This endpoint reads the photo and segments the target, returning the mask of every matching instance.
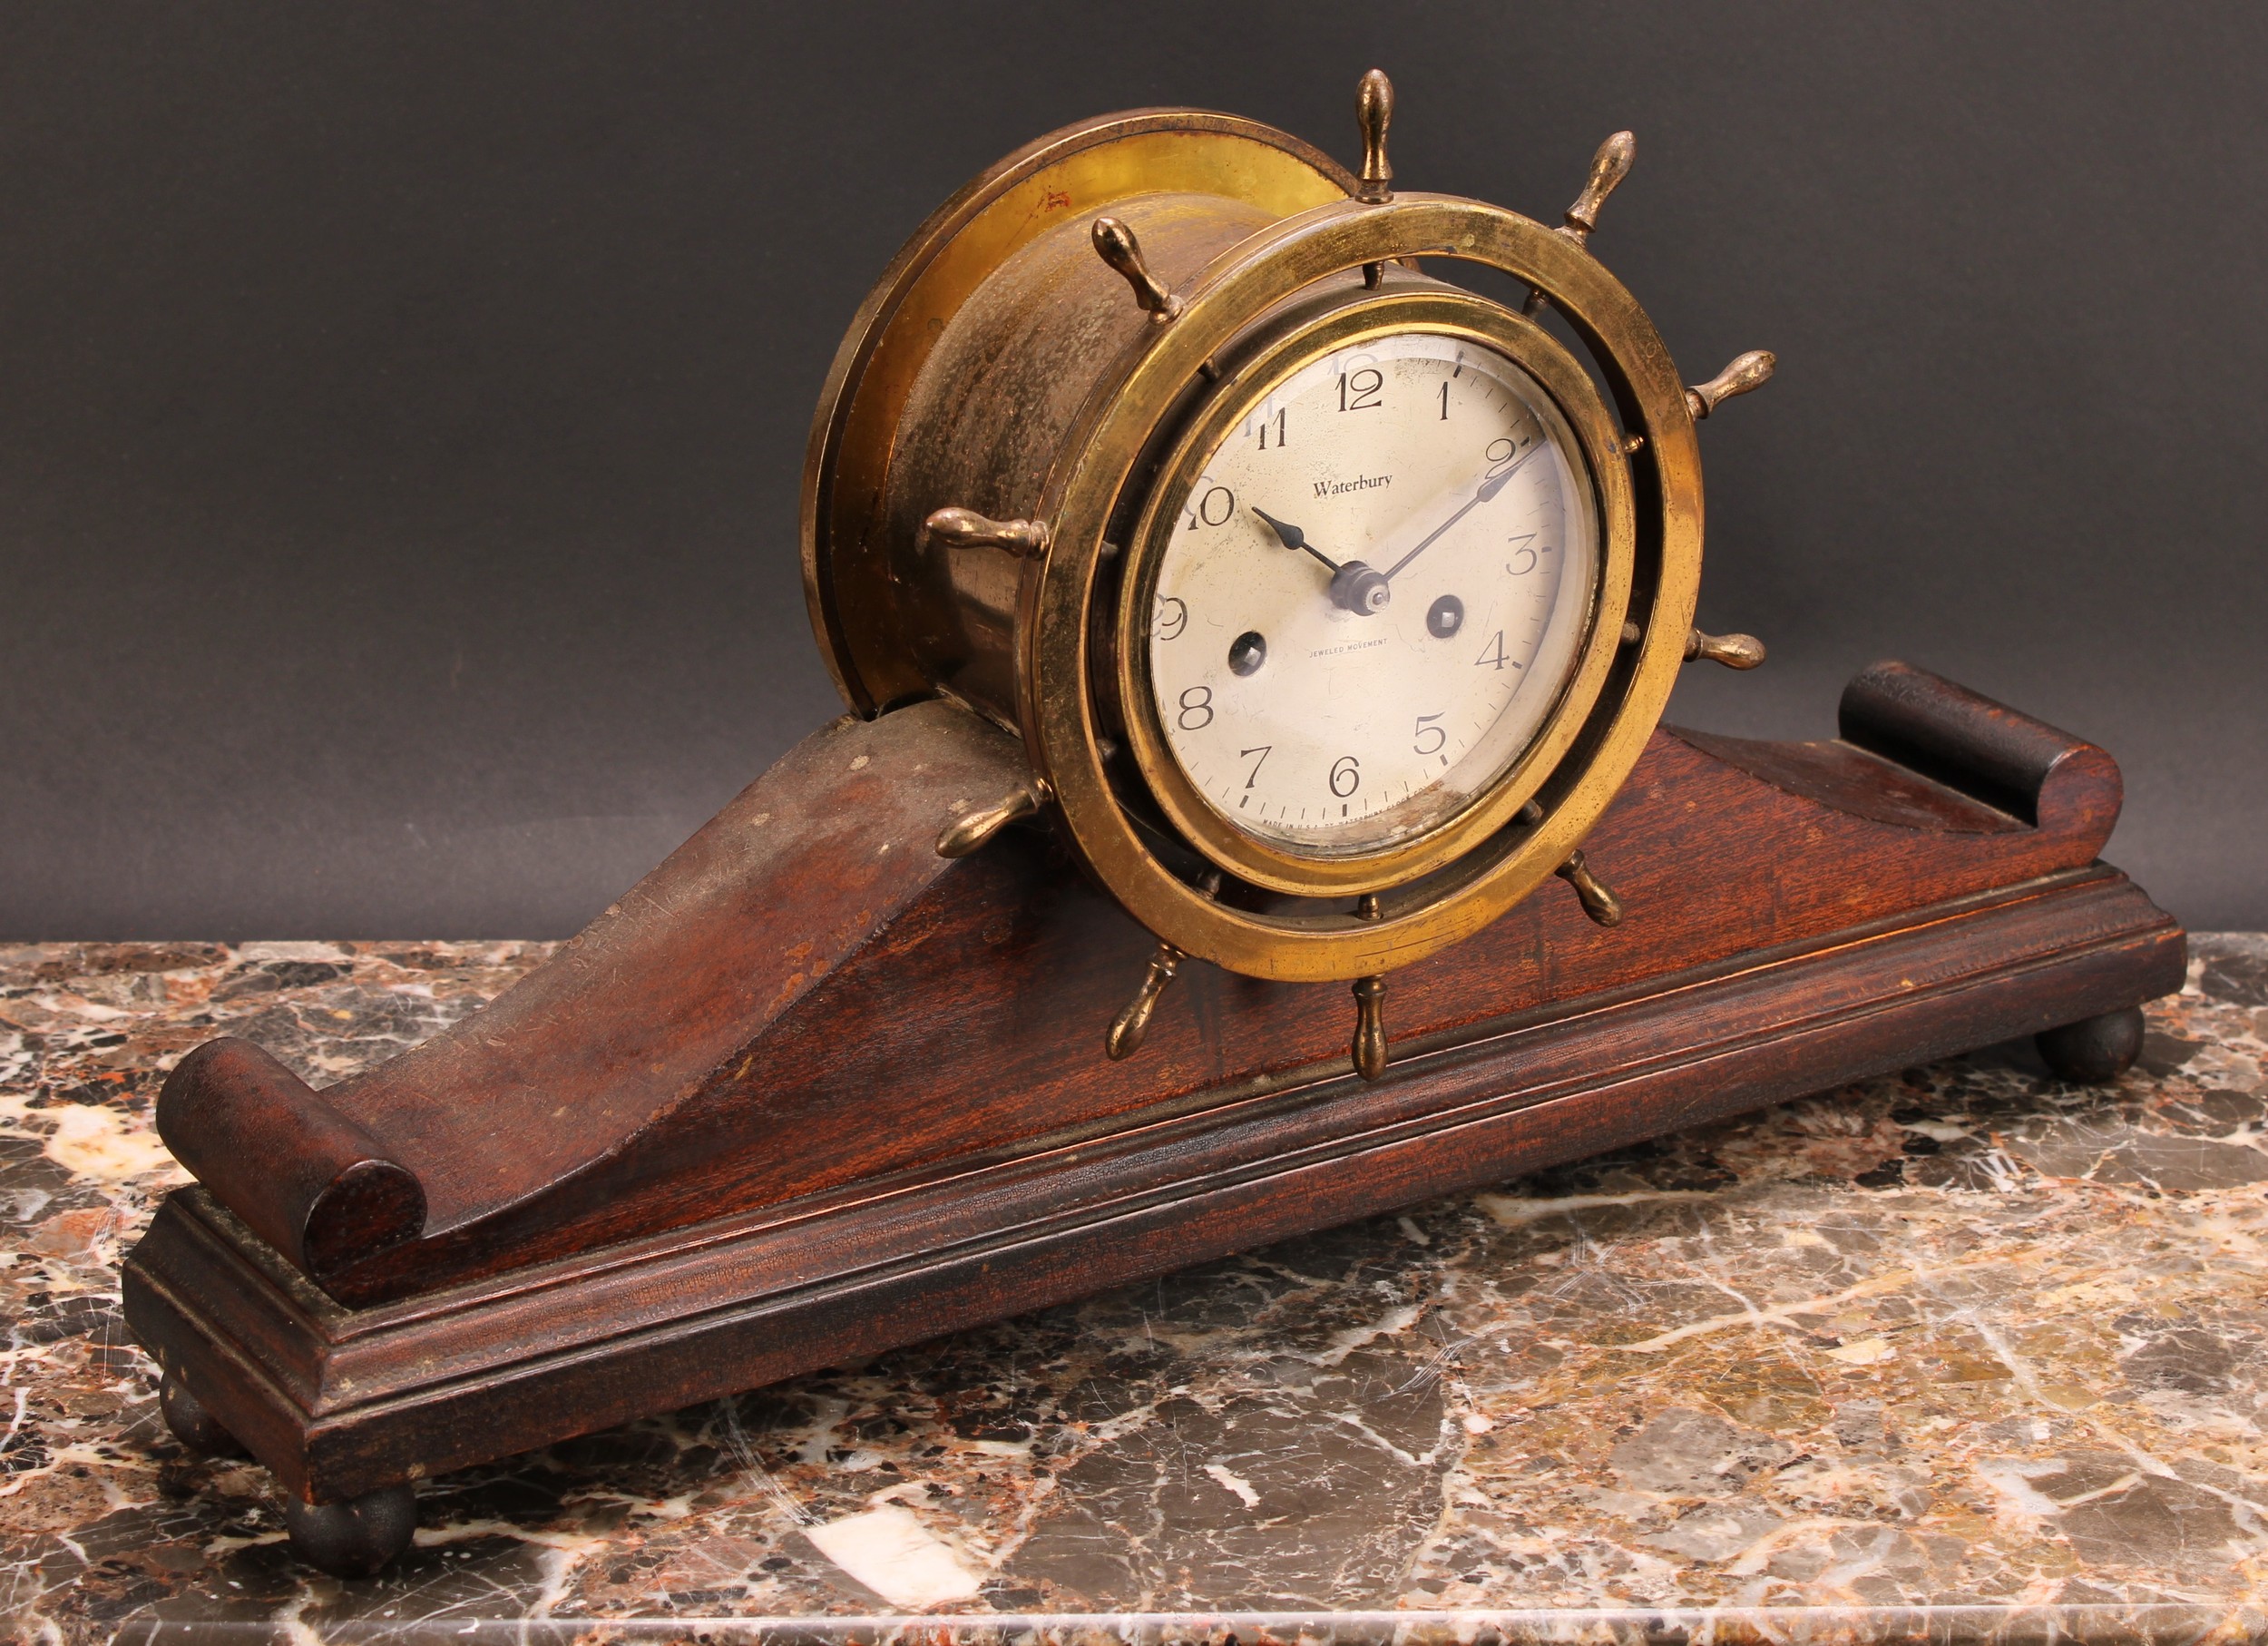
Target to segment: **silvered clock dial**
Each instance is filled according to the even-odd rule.
[[[1411,328],[1323,351],[1257,389],[1204,460],[1172,521],[1151,591],[1145,662],[1165,744],[1190,790],[1225,823],[1290,854],[1344,859],[1422,838],[1497,787],[1567,690],[1598,600],[1600,502],[1588,461],[1565,415],[1538,380],[1503,352],[1468,335]]]

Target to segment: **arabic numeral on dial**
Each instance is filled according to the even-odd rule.
[[[1447,379],[1441,384],[1440,396],[1440,420],[1447,420],[1449,416],[1449,404],[1450,384]]]
[[[1516,441],[1508,436],[1500,437],[1491,442],[1484,450],[1484,457],[1489,465],[1491,476],[1501,472],[1518,457],[1521,451],[1533,444],[1533,436]]]
[[[1187,603],[1178,597],[1163,596],[1157,600],[1152,633],[1154,639],[1162,642],[1169,642],[1178,637],[1188,626],[1188,615]]]
[[[1214,717],[1211,702],[1212,694],[1209,686],[1199,685],[1185,689],[1179,696],[1177,723],[1182,730],[1199,730],[1210,724]]]
[[[1524,575],[1534,569],[1539,561],[1539,552],[1532,546],[1537,534],[1531,533],[1514,536],[1509,539],[1513,547],[1513,558],[1506,563],[1506,573],[1515,576]]]
[[[1380,397],[1383,387],[1383,373],[1376,367],[1364,367],[1351,373],[1342,373],[1338,379],[1339,410],[1343,412],[1379,408],[1382,403]]]
[[[1200,481],[1198,489],[1192,493],[1193,500],[1184,521],[1185,527],[1192,530],[1204,526],[1217,527],[1226,524],[1235,514],[1237,505],[1234,494],[1227,487]]]
[[[1438,754],[1445,746],[1447,740],[1445,729],[1436,723],[1443,718],[1441,713],[1417,716],[1413,734],[1413,752],[1422,755]]]
[[[1263,412],[1258,426],[1258,449],[1264,452],[1271,448],[1270,427],[1272,422],[1274,429],[1274,446],[1281,449],[1286,444],[1286,408],[1277,408],[1272,418]]]
[[[1489,646],[1476,661],[1476,666],[1486,666],[1501,671],[1510,661],[1505,653],[1503,632],[1500,630],[1492,636]]]
[[[1239,750],[1239,759],[1255,759],[1244,787],[1247,791],[1256,786],[1257,774],[1273,748],[1271,744]]]
[[[1330,790],[1334,796],[1344,799],[1356,792],[1360,785],[1359,763],[1355,756],[1343,756],[1331,768],[1328,779]]]

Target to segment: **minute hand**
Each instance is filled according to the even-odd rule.
[[[1494,498],[1503,487],[1528,462],[1546,448],[1540,443],[1526,455],[1503,470],[1484,481],[1469,500],[1383,573],[1388,583],[1473,508]]]

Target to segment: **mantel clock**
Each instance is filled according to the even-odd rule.
[[[1845,689],[1833,740],[1757,743],[1657,725],[1683,666],[1761,663],[1761,643],[1694,627],[1704,539],[1697,425],[1773,371],[1760,351],[1694,387],[1590,240],[1635,146],[1613,134],[1558,222],[1393,184],[1387,81],[1361,83],[1358,169],[1251,120],[1171,108],[1109,116],[1047,135],[977,177],[918,230],[860,309],[824,387],[802,488],[804,578],[818,643],[852,713],[809,736],[582,934],[477,1014],[381,1066],[318,1091],[255,1043],[221,1037],[182,1057],[157,1102],[160,1134],[191,1173],[123,1266],[126,1318],[162,1367],[166,1419],[191,1447],[248,1449],[279,1477],[295,1548],[333,1573],[376,1571],[408,1542],[418,1478],[2020,1034],[2067,1079],[2113,1079],[2136,1055],[2143,1001],[2181,985],[2183,934],[2098,853],[2117,816],[2120,777],[2104,750],[1904,663],[1874,664]]]

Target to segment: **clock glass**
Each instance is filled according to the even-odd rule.
[[[1160,554],[1146,645],[1157,721],[1173,758],[1201,799],[1238,829],[1296,856],[1345,857],[1393,848],[1432,830],[1492,788],[1529,748],[1578,667],[1597,597],[1599,506],[1582,450],[1564,415],[1540,382],[1510,357],[1468,337],[1412,329],[1308,359],[1258,392],[1202,464]]]

